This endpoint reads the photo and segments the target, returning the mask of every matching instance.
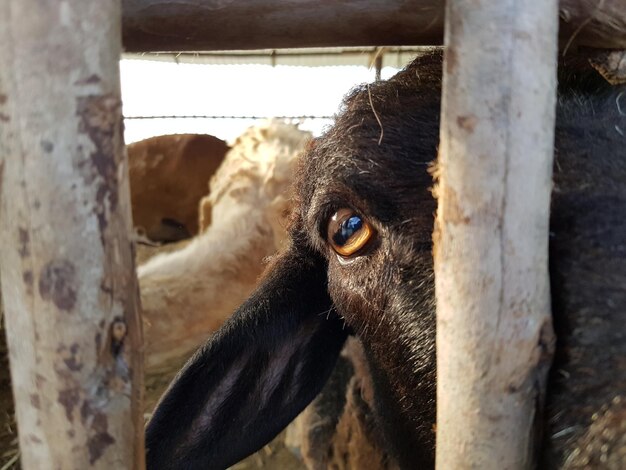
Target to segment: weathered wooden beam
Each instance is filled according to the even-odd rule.
[[[257,0],[253,1],[191,0],[123,0],[123,42],[127,52],[172,51],[195,51],[337,46],[414,45],[439,45],[443,44],[444,0]],[[561,30],[560,41],[562,48],[580,45],[603,48],[626,48],[626,3],[622,0],[560,0]]]
[[[302,47],[423,44],[441,44],[443,25],[443,7],[441,2],[430,0],[267,0],[223,2],[219,0],[123,0],[123,39],[125,50],[130,52],[281,48]]]
[[[511,0],[448,1],[446,15],[446,49],[443,82],[437,216],[434,244],[437,314],[437,469],[531,469],[534,462],[534,428],[553,348],[548,271],[548,235],[556,92],[557,26],[557,1]]]
[[[129,193],[122,128],[118,62],[121,49],[121,6],[119,1],[79,0],[22,0],[18,2],[0,2],[0,244],[0,266],[9,350],[23,469],[143,468],[142,365],[141,332],[137,284],[129,235],[131,231]]]

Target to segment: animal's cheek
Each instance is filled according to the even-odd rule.
[[[380,273],[376,271],[362,272],[347,272],[339,266],[329,268],[329,291],[338,312],[356,332],[366,329],[368,325],[374,322],[378,323],[384,314],[384,310],[387,303],[387,295],[392,286],[384,286],[380,284],[381,278]]]

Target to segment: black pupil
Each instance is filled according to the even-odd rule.
[[[359,216],[353,215],[342,222],[338,231],[333,235],[333,239],[334,243],[338,246],[342,246],[346,244],[349,239],[357,232],[361,229],[363,225],[363,221]]]

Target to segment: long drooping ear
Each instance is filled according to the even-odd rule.
[[[334,311],[327,291],[326,264],[319,256],[307,250],[293,247],[274,262],[259,288],[234,314],[229,320],[193,357],[172,383],[159,404],[147,428],[147,469],[221,469],[230,466],[263,446],[282,430],[319,392],[329,376],[347,335],[343,322]]]

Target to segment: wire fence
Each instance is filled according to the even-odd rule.
[[[316,115],[293,115],[271,116],[243,115],[129,115],[124,117],[125,127],[125,143],[132,143],[158,135],[181,134],[209,134],[231,143],[249,127],[264,119],[279,119],[298,125],[301,130],[308,131],[315,136],[320,136],[333,122],[336,116]]]
[[[125,116],[124,119],[129,120],[169,119],[219,119],[244,120],[248,119],[257,120],[274,118],[273,119],[293,120],[326,119],[324,120],[334,119],[334,116],[316,116],[312,115],[290,116],[251,116],[223,115],[220,116],[216,115],[154,115],[152,116]]]

